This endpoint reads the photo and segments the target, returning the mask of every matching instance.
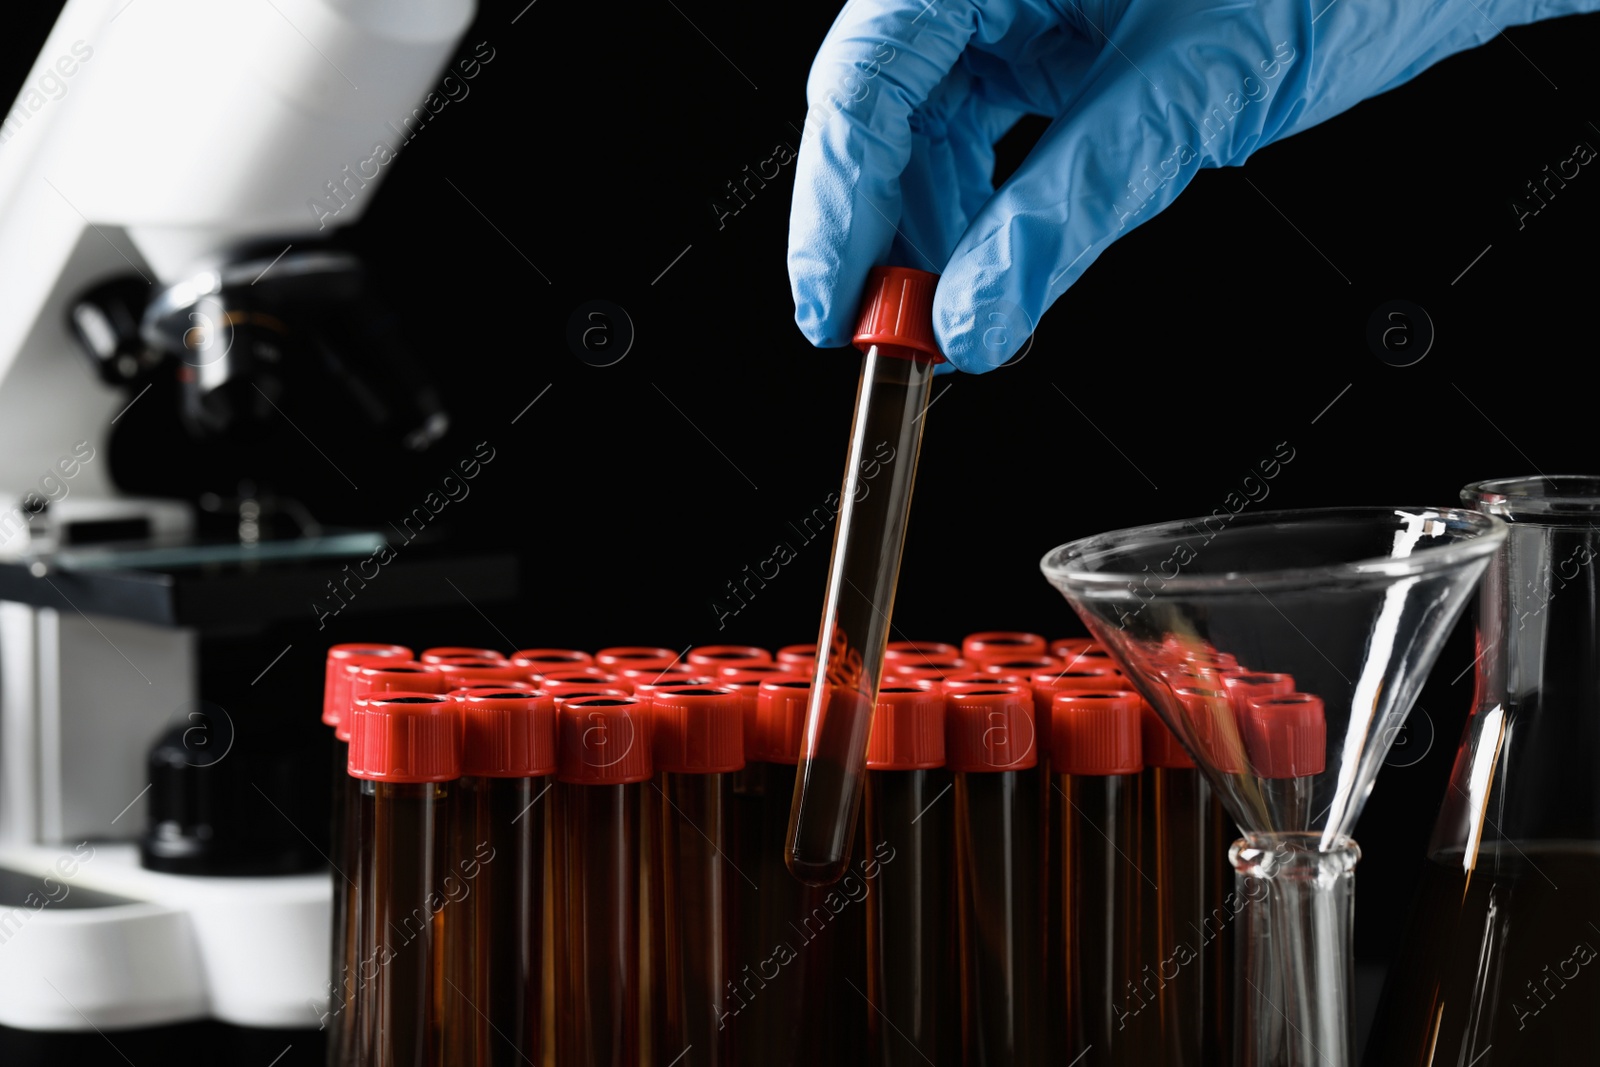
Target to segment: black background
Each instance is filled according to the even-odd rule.
[[[497,450],[467,499],[444,511],[457,545],[511,546],[523,561],[517,600],[396,619],[344,614],[318,633],[313,617],[263,639],[266,654],[292,641],[282,668],[314,703],[323,645],[352,638],[512,647],[747,642],[769,646],[813,640],[828,549],[815,541],[720,629],[713,600],[838,486],[859,361],[851,351],[814,351],[795,329],[783,256],[793,164],[719,228],[713,201],[742,170],[799,141],[809,60],[835,13],[828,4],[762,9],[703,0],[628,5],[485,2],[461,52],[487,40],[496,58],[404,151],[342,242],[365,255],[448,402],[454,428],[424,459],[380,453],[331,422],[303,426],[328,459],[285,430],[279,448],[297,475],[276,482],[328,521],[379,526],[408,512],[481,440]],[[1036,566],[1049,547],[1100,530],[1209,512],[1282,441],[1295,449],[1266,506],[1453,502],[1459,486],[1476,478],[1592,469],[1594,237],[1600,182],[1588,167],[1520,231],[1511,199],[1580,141],[1600,145],[1595,93],[1600,21],[1590,16],[1519,28],[1311,131],[1260,151],[1245,168],[1202,172],[1177,204],[1112,247],[1044,319],[1022,362],[980,377],[954,376],[930,413],[895,616],[896,636],[957,640],[967,631],[1003,626],[1065,636],[1083,630]],[[1462,625],[1433,675],[1396,763],[1383,773],[1362,821],[1357,951],[1364,963],[1382,963],[1401,926],[1470,697],[1470,635]],[[184,494],[219,486],[217,461],[185,439],[168,407],[150,402],[121,423],[112,442],[112,466],[124,487]],[[1373,310],[1396,298],[1422,306],[1438,333],[1427,358],[1409,367],[1387,365],[1365,339]],[[625,359],[604,369],[579,360],[565,336],[575,309],[597,298],[623,307],[637,334]],[[0,49],[0,98],[16,91],[55,14],[45,3],[10,14]],[[1003,169],[1015,163],[1041,124],[1027,121],[1003,143]]]

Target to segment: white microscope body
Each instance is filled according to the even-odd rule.
[[[201,277],[242,243],[295,245],[359,218],[387,169],[374,158],[398,151],[408,120],[437,86],[475,11],[470,0],[69,0],[15,102],[0,120],[0,557],[27,557],[30,515],[47,499],[52,518],[140,516],[153,534],[184,534],[192,522],[186,505],[119,498],[110,480],[105,444],[111,422],[138,400],[98,379],[68,325],[74,297],[104,279],[137,272],[158,288]],[[248,1026],[316,1027],[327,984],[329,879],[324,875],[208,879],[144,871],[132,842],[144,824],[142,752],[165,721],[196,694],[194,632],[8,601],[0,603],[0,866],[59,888],[0,905],[0,1024],[44,1031],[154,1025],[209,1016]],[[94,907],[70,906],[73,889],[121,901]],[[143,669],[137,678],[106,645]]]

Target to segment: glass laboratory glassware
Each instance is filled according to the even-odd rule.
[[[877,886],[867,895],[867,999],[875,1008],[869,1017],[870,1062],[878,1067],[957,1062],[959,1015],[957,996],[955,920],[951,879],[954,803],[943,796],[953,786],[950,772],[945,769],[945,698],[936,686],[896,685],[888,678],[879,691],[869,740],[864,817],[868,844],[877,856],[885,845],[892,860],[878,867]]]
[[[743,878],[732,826],[734,775],[745,768],[742,697],[732,688],[681,686],[658,691],[650,696],[656,799],[652,807],[655,862],[659,865],[659,906],[651,914],[652,927],[659,923],[662,934],[652,948],[651,980],[662,982],[663,1018],[654,1019],[658,1063],[679,1055],[682,1067],[730,1067],[739,1061],[735,1048],[740,1029],[728,1019],[725,986],[734,978],[737,925],[735,880]]]
[[[1374,507],[1214,515],[1099,535],[1059,547],[1042,560],[1042,570],[1198,763],[1245,835],[1231,849],[1237,890],[1213,926],[1233,925],[1240,951],[1235,1061],[1249,1067],[1347,1067],[1354,1058],[1351,1008],[1353,870],[1360,853],[1349,836],[1395,734],[1412,706],[1444,640],[1507,531],[1496,518],[1461,509]],[[1239,714],[1221,679],[1235,670],[1288,674],[1299,692],[1321,698],[1324,767],[1313,775],[1279,763],[1282,746],[1259,747],[1260,732]],[[1287,730],[1303,732],[1308,715]]]
[[[1510,535],[1482,580],[1473,706],[1431,841],[1426,869],[1403,947],[1395,957],[1364,1059],[1370,1066],[1472,1064],[1476,1067],[1572,1062],[1591,1057],[1600,1041],[1600,928],[1600,641],[1600,476],[1554,476],[1484,481],[1464,488],[1463,501],[1507,522]]]
[[[594,696],[558,701],[558,768],[551,823],[557,836],[554,853],[555,1061],[566,1067],[617,1067],[638,1062],[641,1039],[640,819],[642,796],[653,773],[646,705],[628,696]]]
[[[1131,691],[1064,690],[1053,695],[1050,705],[1052,787],[1066,803],[1061,810],[1054,857],[1061,887],[1060,940],[1063,967],[1062,1000],[1052,1006],[1054,1058],[1058,1063],[1094,1052],[1095,1062],[1113,1067],[1142,1067],[1156,1028],[1140,1017],[1157,989],[1137,986],[1141,949],[1141,880],[1153,876],[1137,867],[1142,835],[1139,775],[1143,769],[1141,697]]]
[[[946,693],[946,764],[954,778],[957,902],[962,1010],[962,1061],[970,1067],[1037,1067],[1047,1062],[1043,910],[1041,777],[1037,770],[1040,746],[1031,690],[1022,684],[1001,684]]]
[[[884,658],[926,409],[935,365],[944,361],[933,336],[932,307],[938,276],[904,268],[878,267],[870,273],[854,343],[864,354],[826,591],[804,740],[786,836],[785,861],[792,875],[811,885],[837,882],[849,866],[854,830],[863,794],[868,735]]]
[[[543,802],[556,771],[556,712],[553,698],[541,691],[492,689],[448,694],[459,710],[462,740],[461,777],[456,784],[455,810],[442,888],[449,904],[444,970],[444,1062],[496,1067],[530,1062],[540,1054],[542,1030],[547,808]]]

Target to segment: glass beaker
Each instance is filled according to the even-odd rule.
[[[1593,1055],[1600,1038],[1600,698],[1600,476],[1542,476],[1478,482],[1462,490],[1463,501],[1507,522],[1510,535],[1482,579],[1474,702],[1429,849],[1428,861],[1403,950],[1395,958],[1364,1061],[1370,1065],[1513,1065],[1567,1062]]]

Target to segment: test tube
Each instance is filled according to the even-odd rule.
[[[1322,698],[1304,693],[1250,697],[1240,726],[1251,763],[1262,782],[1263,797],[1278,829],[1291,831],[1311,829],[1314,777],[1324,771],[1327,731]]]
[[[1053,698],[1057,692],[1122,690],[1123,684],[1118,674],[1108,668],[1063,669],[1060,665],[1030,674],[1028,681],[1032,691],[1036,722],[1040,725],[1040,766],[1043,776],[1041,794],[1043,798],[1040,855],[1044,883],[1043,940],[1046,963],[1047,1002],[1053,1005],[1064,1005],[1066,996],[1066,953],[1063,926],[1064,911],[1061,866],[1058,855],[1063,815],[1063,793],[1055,787],[1052,768],[1055,761],[1050,749]],[[1065,1047],[1064,1019],[1057,1013],[1052,1016],[1053,1040],[1058,1049]]]
[[[355,991],[355,955],[352,916],[354,905],[355,867],[351,823],[355,816],[348,771],[348,731],[339,729],[349,714],[351,667],[410,661],[413,652],[403,646],[384,644],[343,644],[331,646],[326,657],[322,721],[335,731],[331,802],[330,851],[333,874],[331,945],[330,1013],[334,1022],[327,1041],[328,1067],[343,1067],[353,1062],[354,1009],[351,1000]]]
[[[334,916],[335,935],[344,945],[334,964],[348,995],[342,1000],[337,1032],[329,1038],[330,1051],[336,1048],[346,1064],[355,1062],[359,1038],[357,1031],[357,995],[362,963],[359,938],[363,921],[361,891],[371,845],[363,828],[362,780],[349,774],[350,746],[356,711],[372,699],[393,692],[443,693],[446,687],[443,677],[421,663],[384,656],[371,662],[358,658],[347,661],[343,666],[345,711],[336,727],[336,737],[342,742],[345,759],[335,797],[335,806],[342,810],[342,831],[332,853],[341,877],[335,882],[336,908],[342,898],[347,917]]]
[[[447,1063],[483,1067],[501,1067],[538,1061],[541,1051],[547,791],[556,768],[555,704],[549,694],[531,690],[493,689],[466,694],[452,693],[461,715],[462,755],[444,892],[450,908],[446,930],[444,1039]]]
[[[946,764],[954,774],[954,811],[961,983],[962,1061],[969,1065],[1044,1064],[1047,1050],[1039,838],[1042,801],[1036,768],[1039,748],[1031,693],[1026,686],[1009,684],[946,693]]]
[[[1225,929],[1234,910],[1225,906],[1234,884],[1234,874],[1227,858],[1229,848],[1236,836],[1232,821],[1213,790],[1209,805],[1206,842],[1202,854],[1204,878],[1204,919],[1202,923],[1206,941],[1206,990],[1204,1052],[1207,1063],[1232,1063],[1236,937]],[[1173,690],[1180,705],[1189,744],[1207,758],[1221,774],[1238,774],[1244,771],[1244,752],[1234,715],[1237,700],[1225,689],[1180,685]]]
[[[425,1065],[438,1062],[442,1053],[440,1009],[443,1004],[439,950],[444,924],[443,872],[453,779],[459,776],[461,740],[457,703],[435,693],[391,692],[368,698],[354,709],[349,774],[362,781],[361,808],[362,873],[358,879],[360,898],[358,1063],[364,1065]]]
[[[739,951],[739,969],[728,989],[723,1009],[739,1027],[742,1046],[760,1049],[763,1067],[849,1062],[860,1049],[851,1045],[854,1018],[865,1024],[866,1004],[839,979],[854,968],[851,955],[864,959],[866,942],[849,928],[862,906],[837,890],[804,885],[790,876],[784,865],[783,846],[813,683],[807,676],[769,678],[758,686],[757,735],[747,747],[747,759],[765,776],[765,789],[758,805],[760,824],[756,881],[760,889],[750,894],[759,910],[755,941]]]
[[[1153,1061],[1174,1067],[1196,1067],[1205,1061],[1206,1013],[1220,1010],[1209,994],[1208,965],[1226,942],[1206,930],[1206,874],[1210,841],[1211,791],[1192,759],[1149,704],[1141,702],[1141,749],[1145,768],[1140,777],[1140,803],[1144,819],[1142,869],[1155,884],[1143,883],[1142,962],[1136,984],[1142,986],[1148,973],[1156,973],[1155,991],[1127,1024],[1153,1039],[1146,1047]]]
[[[938,688],[886,682],[880,687],[868,743],[865,806],[866,841],[878,862],[876,887],[867,897],[867,998],[872,1008],[868,1017],[871,1061],[881,1067],[956,1063],[959,1045],[959,990],[951,870],[953,800],[945,794],[952,789],[951,773],[945,769],[945,700]]]
[[[979,663],[997,659],[1013,659],[1047,655],[1047,642],[1043,636],[1024,632],[1002,631],[986,631],[969,635],[962,640],[961,656]]]
[[[883,663],[926,408],[935,365],[944,361],[935,340],[931,311],[938,276],[902,268],[878,267],[871,271],[854,342],[865,354],[855,410],[821,624],[811,700],[784,850],[789,871],[808,884],[825,885],[840,879],[847,868],[863,789],[867,740]]]
[[[1140,697],[1129,691],[1058,691],[1052,699],[1052,770],[1063,799],[1059,858],[1063,890],[1066,991],[1066,1046],[1055,1055],[1065,1063],[1093,1048],[1097,1063],[1134,1066],[1161,1061],[1142,1055],[1141,1031],[1129,1017],[1146,1010],[1138,980],[1140,882],[1147,874],[1134,867],[1140,853],[1138,773],[1142,770]]]
[[[732,820],[732,775],[744,767],[743,715],[738,694],[729,687],[681,687],[657,691],[650,697],[657,803],[656,860],[662,870],[660,905],[652,917],[662,925],[661,956],[652,961],[651,976],[664,984],[664,1018],[656,1021],[655,1061],[686,1066],[729,1067],[737,1062],[735,1043],[739,1028],[730,1021],[725,1005],[726,987],[734,979],[736,926],[734,881],[746,877],[735,854]]]
[[[648,726],[643,703],[631,697],[600,696],[566,699],[558,704],[558,779],[553,816],[560,836],[557,844],[554,929],[556,945],[555,1061],[565,1067],[630,1067],[637,1062],[640,1039],[640,901],[639,820],[641,793],[652,774]]]

